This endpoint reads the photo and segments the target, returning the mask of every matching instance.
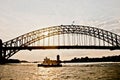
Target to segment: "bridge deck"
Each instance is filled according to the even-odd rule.
[[[7,50],[11,50],[9,49],[14,50],[27,50],[40,49],[106,49],[115,50],[119,50],[120,48],[119,46],[28,46],[24,47],[2,47],[2,49]]]

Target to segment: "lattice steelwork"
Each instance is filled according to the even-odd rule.
[[[113,49],[120,49],[120,36],[111,32],[101,29],[93,27],[88,26],[76,25],[62,25],[58,26],[55,26],[41,29],[30,32],[13,39],[3,43],[1,50],[1,57],[7,59],[23,48],[23,49],[25,48],[32,49],[33,46],[37,46],[35,47],[33,48],[34,50],[37,47],[38,47],[42,49],[46,48],[46,49],[51,47],[51,48],[55,49],[54,48],[64,49],[65,48],[88,48],[92,49],[92,48],[96,49],[96,48],[98,49],[106,47],[109,48],[109,47]],[[47,44],[47,45],[44,44],[48,43]],[[30,46],[31,48],[29,48]],[[44,47],[45,46],[47,47]]]

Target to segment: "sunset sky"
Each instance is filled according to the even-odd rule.
[[[100,28],[110,31],[111,31],[117,34],[120,34],[120,0],[0,0],[0,37],[3,41],[4,42],[9,40],[26,33],[31,31],[47,27],[60,25],[63,24],[72,24],[73,20],[74,21],[76,22],[73,24],[84,25],[92,26]],[[55,58],[57,54],[61,55],[61,58],[64,59],[70,59],[76,56],[76,57],[87,56],[94,57],[98,57],[110,55],[116,55],[120,54],[120,51],[98,50],[52,50],[37,50],[29,51],[25,50],[27,51],[21,51],[14,55],[12,58],[17,58],[17,59],[33,61],[34,60],[41,60],[45,57],[47,56],[53,59],[55,59]]]

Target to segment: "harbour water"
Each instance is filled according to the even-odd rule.
[[[0,65],[0,80],[120,80],[120,64],[119,62],[115,63],[110,62],[108,63],[86,63],[70,64],[63,64],[63,67],[51,67],[47,68],[43,67],[37,67],[37,64],[35,63],[26,63],[12,64]]]

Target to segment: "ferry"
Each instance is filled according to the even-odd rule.
[[[39,66],[37,67],[62,67],[61,60],[60,62],[60,57],[61,56],[57,55],[57,60],[49,60],[51,59],[46,57],[42,63],[37,65]]]

